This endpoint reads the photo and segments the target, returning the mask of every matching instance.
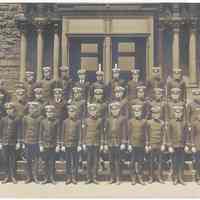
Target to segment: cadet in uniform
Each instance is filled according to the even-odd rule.
[[[184,107],[182,106],[175,106],[173,107],[174,111],[174,118],[173,118],[170,120],[168,129],[167,133],[168,149],[169,151],[172,155],[173,175],[172,177],[173,181],[174,186],[175,185],[179,182],[181,184],[185,185],[184,181],[183,180],[183,173],[182,175],[184,168],[184,150],[187,151],[188,151],[188,147],[185,148],[185,146],[187,139],[187,130],[185,122],[183,119],[183,113]]]
[[[121,181],[121,151],[125,149],[125,144],[127,144],[127,134],[125,130],[127,129],[126,117],[121,115],[120,112],[120,102],[113,102],[109,104],[109,106],[110,114],[107,120],[106,126],[105,145],[105,149],[107,149],[107,144],[109,147],[109,151],[110,169],[111,177],[110,184],[115,183],[119,185]]]
[[[140,105],[133,105],[132,107],[133,113],[132,111],[133,114],[129,120],[128,123],[128,150],[131,154],[131,158],[130,171],[131,181],[132,185],[135,185],[138,179],[139,184],[145,185],[144,181],[143,180],[143,172],[144,156],[145,136],[145,127],[146,121],[143,117],[142,119],[142,106]]]
[[[176,69],[173,69],[173,77],[168,77],[167,82],[167,92],[168,92],[167,96],[169,97],[172,95],[170,94],[172,90],[170,89],[175,88],[179,88],[181,91],[180,97],[182,102],[183,100],[186,104],[186,97],[187,99],[186,93],[186,89],[187,81],[185,77],[183,77],[182,73],[182,69],[178,68],[174,68]]]
[[[96,104],[88,104],[87,108],[88,110],[88,115],[85,121],[85,126],[82,139],[82,144],[85,145],[86,145],[87,157],[87,179],[86,184],[93,183],[97,184],[97,173],[98,167],[99,149],[102,144],[103,138],[104,140],[103,134],[103,130],[102,121],[100,117],[99,119],[98,112],[98,108]]]
[[[41,183],[44,184],[45,184],[49,182],[49,181],[54,184],[56,183],[55,180],[54,161],[55,163],[55,151],[58,152],[59,152],[60,148],[60,140],[58,136],[59,131],[60,132],[59,128],[59,124],[57,119],[55,117],[55,106],[51,105],[46,105],[45,108],[46,114],[46,118],[44,118],[41,122],[40,126],[39,145],[40,151],[42,154],[43,159],[45,163],[45,180]]]
[[[26,78],[24,82],[24,86],[26,90],[26,94],[28,101],[32,101],[34,97],[34,90],[33,92],[34,88],[35,80],[34,72],[32,71],[26,71],[26,75],[25,79]]]
[[[72,91],[73,83],[72,79],[70,78],[69,71],[69,67],[67,66],[62,66],[58,69],[60,69],[60,77],[59,79],[54,81],[53,84],[52,88],[54,89],[57,88],[62,88],[63,90],[63,95],[66,100],[68,100],[71,96]]]
[[[6,97],[4,91],[0,89],[0,121],[1,119],[1,118],[6,116],[6,108],[5,110]]]
[[[8,183],[11,177],[12,182],[16,184],[17,182],[15,177],[16,173],[16,149],[17,151],[20,147],[19,138],[20,134],[19,121],[16,114],[15,104],[10,102],[5,104],[7,115],[6,117],[2,118],[0,125],[1,134],[0,141],[0,148],[1,150],[2,148],[5,159],[6,167],[5,172],[6,176],[3,182],[1,183]]]
[[[39,144],[38,146],[39,138],[40,118],[38,114],[39,104],[38,102],[28,102],[28,115],[24,116],[22,123],[22,141],[21,141],[24,146],[25,144],[25,155],[27,163],[26,164],[26,172],[27,178],[25,182],[26,184],[32,182],[33,179],[36,182],[34,183],[39,183],[38,178],[38,168],[39,148]]]
[[[163,153],[164,149],[165,151],[166,141],[166,133],[164,123],[161,119],[160,115],[161,109],[159,106],[151,107],[152,119],[148,120],[146,126],[146,144],[145,149],[148,154],[149,168],[149,181],[148,181],[150,184],[155,181],[157,181],[161,183],[165,183],[164,182],[162,178],[162,169]],[[155,170],[155,165],[158,170],[158,174],[156,177]]]

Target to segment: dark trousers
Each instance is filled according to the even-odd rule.
[[[78,175],[78,156],[77,147],[67,147],[66,150],[65,154],[66,168],[66,178],[72,178],[77,179]]]
[[[42,157],[44,162],[44,166],[45,178],[48,179],[54,179],[55,175],[55,166],[54,168],[55,164],[55,149],[54,147],[52,148],[45,148],[43,154],[42,152]]]
[[[119,179],[121,175],[121,154],[120,147],[118,146],[112,146],[110,147],[109,148],[109,154],[110,166],[111,178],[113,179],[117,179],[115,178]]]
[[[184,165],[184,148],[180,147],[178,148],[174,148],[174,153],[172,155],[172,160],[173,172],[173,176],[177,176],[180,173],[182,173]]]
[[[161,173],[162,168],[163,154],[159,148],[155,148],[157,149],[152,149],[147,156],[149,168],[149,172],[151,177],[152,177],[156,174],[154,174],[154,170],[155,168],[158,169],[159,173]]]
[[[133,147],[133,149],[131,153],[131,157],[130,172],[131,177],[137,175],[142,175],[142,171],[144,159],[144,147]]]
[[[87,146],[87,176],[88,180],[93,180],[97,178],[98,162],[99,147],[98,146],[90,145],[92,146]]]
[[[200,151],[196,151],[198,152],[194,153],[193,157],[194,157],[195,164],[196,178],[199,179],[200,179]]]
[[[38,168],[39,152],[39,148],[38,144],[25,144],[25,157],[27,162],[26,167],[26,169],[27,177],[31,178],[33,177],[37,179],[38,175]]]
[[[7,177],[15,177],[16,173],[16,149],[15,145],[7,145],[3,146],[3,153],[6,167],[5,165],[5,173]]]

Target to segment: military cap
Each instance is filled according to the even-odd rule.
[[[161,68],[159,67],[152,67],[152,71],[156,73],[157,73],[161,71]]]
[[[85,69],[82,69],[78,70],[78,73],[79,75],[87,73],[86,72],[86,70]]]
[[[43,92],[43,88],[38,86],[38,88],[37,86],[34,90],[34,92],[38,94]]]
[[[97,108],[97,104],[93,103],[88,103],[87,106],[88,110],[93,111],[95,111]]]
[[[181,89],[176,87],[172,88],[171,89],[171,93],[175,93],[176,94],[181,92]]]
[[[7,102],[9,103],[5,103],[5,108],[8,109],[15,108],[15,106],[13,102]]]
[[[142,85],[140,85],[135,88],[139,91],[142,91],[146,89],[146,86]]]
[[[100,63],[97,71],[96,70],[96,75],[103,75],[104,73],[102,70],[101,65]]]
[[[115,110],[120,109],[120,102],[114,102],[109,104],[110,109]]]
[[[34,75],[34,72],[32,71],[26,71],[25,74],[28,75]]]
[[[120,71],[120,67],[119,69],[117,63],[116,65],[115,63],[114,68],[112,68],[112,71],[115,72],[119,72]]]
[[[16,89],[16,94],[19,95],[23,95],[24,94],[26,90],[23,88],[20,88]]]
[[[138,69],[133,69],[130,71],[134,74],[139,74],[140,72],[140,70]]]
[[[103,89],[101,88],[95,88],[94,91],[95,94],[103,94]]]
[[[195,95],[200,95],[200,88],[196,88],[192,90],[192,94]]]
[[[63,89],[61,88],[54,88],[53,91],[54,93],[59,94],[63,92]]]
[[[122,92],[126,89],[124,87],[118,86],[114,88],[114,91],[117,92]]]
[[[142,109],[142,105],[138,104],[133,104],[132,106],[132,110],[136,111],[140,111]]]
[[[160,93],[159,94],[163,92],[163,89],[161,88],[154,88],[154,92],[156,93]]]
[[[68,71],[69,69],[69,67],[64,65],[63,64],[60,68],[60,71]]]
[[[152,106],[151,108],[151,112],[154,113],[159,113],[161,111],[161,107],[159,106]]]
[[[80,87],[73,87],[72,89],[74,93],[81,92],[82,90],[82,88]]]
[[[178,106],[173,106],[173,108],[174,112],[178,113],[183,112],[184,107],[180,105],[176,105]]]
[[[44,72],[51,71],[51,67],[49,66],[45,66],[44,68],[43,66],[43,70]]]
[[[182,72],[182,69],[180,68],[174,68],[173,71],[174,73],[178,73],[177,74]]]
[[[35,101],[30,101],[29,103],[28,101],[28,106],[31,107],[35,107],[39,106],[39,103]]]
[[[17,84],[16,82],[16,86],[15,84],[16,88],[23,88],[24,89],[25,88],[24,83],[25,82],[18,82]]]
[[[51,112],[55,110],[55,106],[53,105],[46,105],[45,108],[46,112]]]
[[[68,110],[68,112],[73,112],[77,110],[77,106],[73,104],[67,106]]]

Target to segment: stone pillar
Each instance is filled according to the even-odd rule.
[[[54,39],[53,54],[53,76],[55,80],[57,80],[59,76],[59,53],[60,45],[59,32],[59,28],[58,26],[60,25],[56,24],[54,26]]]
[[[21,32],[20,50],[20,81],[24,81],[25,77],[26,67],[27,51],[27,38],[25,29],[22,29]]]
[[[69,65],[69,43],[67,35],[67,29],[68,23],[67,19],[64,18],[62,24],[62,65],[67,66]]]
[[[179,44],[180,30],[180,26],[179,22],[174,22],[173,25],[173,33],[172,48],[172,66],[173,70],[175,68],[180,68],[180,55]]]
[[[110,36],[106,36],[104,40],[103,51],[104,52],[103,56],[104,54],[103,59],[104,65],[102,66],[104,66],[105,82],[106,84],[109,83],[110,79],[111,80],[112,75],[112,71],[111,67],[112,69],[111,56],[111,38]]]
[[[194,85],[197,84],[197,56],[196,58],[197,52],[197,45],[196,47],[197,41],[197,31],[196,22],[191,22],[191,24],[189,36],[189,76],[190,84]]]

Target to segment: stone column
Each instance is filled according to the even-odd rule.
[[[104,52],[103,56],[104,54],[103,59],[104,65],[102,66],[104,66],[105,82],[106,84],[110,82],[108,81],[110,81],[112,76],[112,72],[110,71],[112,71],[111,67],[112,69],[111,56],[111,38],[110,36],[106,36],[104,40],[103,51]]]
[[[56,24],[54,26],[54,39],[53,54],[53,76],[55,80],[57,80],[59,76],[59,53],[60,45],[59,32],[59,28],[58,26],[60,25]]]
[[[27,40],[26,31],[23,27],[23,29],[21,29],[21,34],[20,49],[20,81],[24,81],[25,77],[26,67],[27,51]]]
[[[174,22],[173,25],[173,33],[172,48],[172,66],[173,70],[175,68],[180,68],[180,55],[179,44],[180,30],[180,26],[179,22]]]
[[[67,19],[63,18],[62,27],[62,65],[66,66],[69,65],[69,44],[67,34],[67,29],[68,23]]]
[[[190,84],[195,84],[193,85],[197,84],[197,56],[196,58],[197,52],[197,45],[196,47],[197,41],[197,31],[196,22],[191,22],[189,37],[189,72]]]

